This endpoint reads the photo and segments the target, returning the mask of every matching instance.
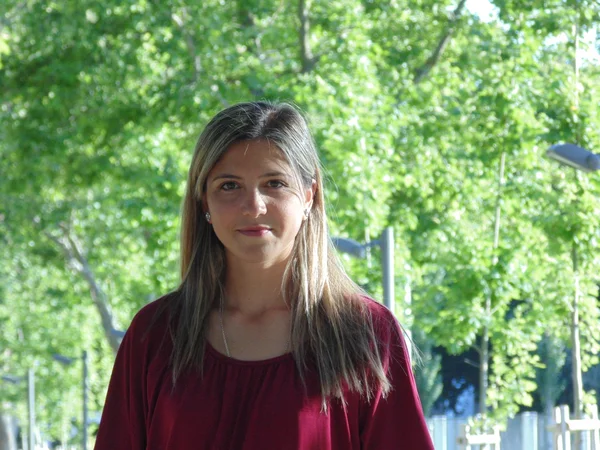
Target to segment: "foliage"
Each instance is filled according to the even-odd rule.
[[[578,80],[574,80],[571,26],[578,20],[581,37],[598,25],[599,8],[596,2],[494,0],[499,16],[486,23],[454,1],[315,0],[307,5],[308,21],[280,0],[244,1],[163,2],[67,0],[60,2],[6,0],[0,7],[0,86],[0,326],[0,373],[22,374],[37,361],[40,422],[50,424],[49,435],[62,437],[80,400],[80,362],[65,368],[52,359],[53,352],[76,356],[87,348],[91,359],[91,409],[100,411],[114,355],[107,327],[125,329],[137,308],[177,286],[178,214],[185,176],[197,134],[209,117],[228,104],[251,99],[292,100],[307,113],[326,171],[332,235],[375,241],[386,226],[393,226],[396,235],[397,307],[402,319],[453,354],[478,348],[483,329],[489,330],[492,352],[489,399],[500,420],[531,403],[539,363],[535,350],[544,331],[566,344],[573,289],[571,250],[575,244],[582,283],[581,326],[584,367],[594,367],[600,338],[595,279],[600,263],[600,180],[595,175],[576,175],[542,158],[548,145],[568,140],[593,149],[600,141],[598,63],[583,59]],[[381,298],[379,252],[374,249],[367,261],[344,258],[353,277],[377,297]],[[0,401],[18,404],[24,418],[23,386],[11,386],[0,391]],[[497,196],[501,206],[499,247],[492,245]],[[498,169],[503,153],[506,159],[505,183],[499,186]],[[402,300],[405,285],[414,292],[410,306]]]

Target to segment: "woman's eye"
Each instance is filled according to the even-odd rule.
[[[235,182],[226,182],[221,185],[221,190],[226,191],[236,189],[237,185]]]
[[[281,188],[287,186],[282,181],[278,180],[272,180],[268,182],[268,186],[274,188]]]

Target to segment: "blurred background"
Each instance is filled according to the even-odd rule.
[[[548,416],[556,404],[568,404],[575,414],[596,403],[600,392],[598,288],[600,280],[600,173],[572,169],[545,157],[548,147],[569,141],[598,154],[600,146],[600,4],[595,0],[304,0],[104,0],[3,0],[0,6],[0,377],[1,430],[19,428],[18,447],[28,447],[28,373],[34,372],[35,441],[40,445],[82,448],[84,427],[91,448],[120,336],[140,306],[177,287],[179,208],[195,141],[208,119],[225,106],[248,100],[289,101],[299,106],[308,117],[326,173],[331,236],[356,240],[369,248],[362,257],[342,256],[352,277],[377,299],[383,298],[380,248],[370,245],[387,228],[393,229],[394,310],[423,355],[415,370],[426,415],[468,418],[483,412],[499,425],[525,410]]]

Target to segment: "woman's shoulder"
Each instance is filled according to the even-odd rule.
[[[135,314],[127,331],[126,334],[137,340],[143,339],[148,335],[152,336],[158,334],[162,335],[167,329],[169,320],[171,307],[176,298],[175,293],[169,293],[145,305]]]
[[[401,325],[392,312],[385,306],[368,296],[362,294],[361,299],[367,309],[373,328],[374,334],[380,348],[387,352],[394,351],[395,348],[401,348],[406,346],[406,341],[404,337],[404,332]]]
[[[398,327],[399,323],[393,314],[388,308],[367,295],[361,295],[360,298],[367,310],[376,329],[380,329],[381,328],[386,329]]]

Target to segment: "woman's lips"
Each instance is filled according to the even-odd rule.
[[[240,229],[237,231],[246,236],[255,237],[260,237],[266,235],[266,234],[271,232],[271,229],[266,227],[249,227],[247,228]]]

